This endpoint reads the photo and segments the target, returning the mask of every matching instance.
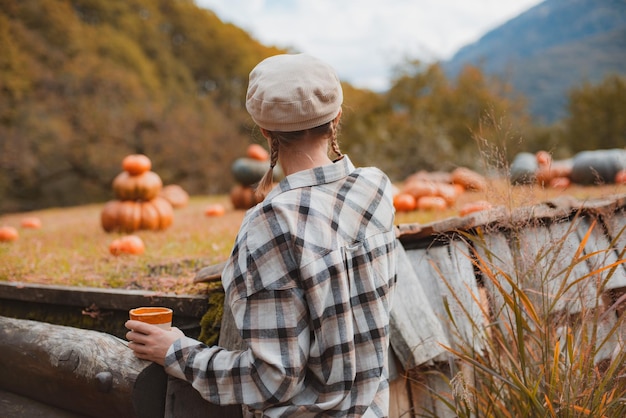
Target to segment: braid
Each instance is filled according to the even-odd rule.
[[[270,159],[270,166],[268,170],[259,182],[259,183],[255,191],[256,196],[261,199],[264,198],[265,194],[270,190],[273,182],[273,170],[276,164],[277,164],[278,156],[279,141],[277,137],[272,134],[271,140]]]
[[[337,125],[336,125],[332,122],[330,123],[331,139],[331,146],[333,151],[336,155],[338,160],[339,159],[344,156],[340,150],[337,139],[337,134],[338,130]]]

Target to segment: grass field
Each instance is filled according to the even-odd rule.
[[[165,231],[136,231],[146,244],[145,254],[114,256],[108,250],[112,240],[123,235],[118,233],[105,233],[100,224],[100,213],[105,203],[66,208],[53,208],[32,212],[0,215],[0,225],[15,226],[21,235],[17,241],[0,243],[0,280],[7,281],[65,285],[139,289],[178,293],[197,293],[206,291],[207,284],[193,284],[193,277],[201,267],[222,262],[227,258],[244,214],[243,210],[234,210],[228,195],[192,197],[186,207],[174,210],[174,223]],[[501,181],[493,181],[486,192],[467,192],[460,195],[455,205],[447,210],[436,212],[418,211],[397,213],[396,224],[418,223],[424,224],[459,215],[458,210],[464,203],[475,200],[488,200],[495,205],[503,205],[511,208],[542,202],[561,195],[569,195],[582,200],[626,192],[626,185],[613,185],[586,187],[572,186],[565,190],[547,189],[536,186],[511,186]],[[227,209],[225,215],[218,217],[209,217],[204,214],[205,207],[214,203],[222,203]],[[19,225],[25,216],[35,216],[41,219],[42,227],[38,229],[25,229]]]

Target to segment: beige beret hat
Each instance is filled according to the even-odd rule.
[[[270,57],[260,62],[250,73],[246,101],[246,107],[254,122],[259,126],[270,131],[291,132],[317,127],[334,119],[339,113],[343,99],[341,84],[335,70],[328,64],[308,54],[284,54]]]

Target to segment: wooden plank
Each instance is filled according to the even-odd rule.
[[[391,332],[391,345],[404,369],[407,370],[430,361],[446,353],[439,343],[448,344],[447,337],[440,320],[431,304],[428,293],[424,287],[427,275],[417,275],[411,262],[416,255],[421,253],[419,249],[408,252],[399,244],[398,263],[398,279],[393,298],[390,324]]]
[[[626,258],[626,210],[616,212],[613,216],[604,217],[605,225],[614,247],[617,255],[621,259]],[[622,264],[623,269],[626,271],[626,264]]]
[[[626,247],[626,211],[621,211],[623,212],[618,212],[611,216],[606,217],[605,222],[609,236],[614,240],[617,253],[622,253]]]
[[[452,241],[449,245],[432,247],[427,250],[429,261],[433,269],[433,274],[430,278],[439,291],[439,296],[431,300],[442,322],[448,325],[448,340],[464,345],[468,342],[477,341],[474,324],[484,324],[484,319],[479,302],[480,298],[479,291],[470,256],[471,252],[466,242],[457,239]],[[445,302],[449,307],[450,314],[446,311]],[[454,330],[450,319],[457,325]]]
[[[489,303],[494,320],[499,321],[504,321],[508,324],[515,324],[515,318],[514,314],[505,300],[504,294],[511,294],[513,290],[513,286],[511,282],[515,283],[518,281],[514,257],[509,246],[509,238],[502,232],[495,232],[482,235],[482,240],[474,239],[474,248],[481,261],[478,262],[489,272],[482,275],[482,280],[487,292]]]
[[[421,289],[411,293],[412,297],[419,294],[423,295],[414,302],[407,300],[406,306],[414,305],[411,309],[420,309],[418,305],[426,312],[432,311],[432,313],[419,313],[407,315],[408,321],[426,321],[426,324],[435,324],[433,328],[423,328],[420,324],[413,326],[414,332],[420,332],[420,341],[427,341],[433,344],[442,344],[446,346],[453,346],[448,329],[443,326],[449,322],[443,304],[443,293],[439,286],[440,282],[437,272],[432,262],[430,250],[424,249],[406,250],[407,256]],[[414,357],[418,355],[425,359],[430,358],[433,362],[447,361],[449,356],[447,350],[438,348],[434,346],[425,346],[423,350],[419,346],[415,347]],[[422,362],[415,362],[420,365],[425,364],[423,360]],[[433,347],[427,352],[428,347]]]
[[[519,284],[527,289],[527,293],[535,307],[541,311],[557,313],[567,310],[571,313],[580,312],[580,301],[574,297],[570,300],[563,296],[561,287],[565,278],[564,264],[568,255],[566,252],[572,246],[566,246],[566,251],[560,251],[563,244],[553,240],[548,226],[530,226],[516,232],[519,240],[517,248],[518,252],[513,252],[517,260],[516,265],[520,267],[519,275],[523,282]]]
[[[577,230],[581,241],[591,228],[590,236],[585,247],[585,254],[589,255],[587,262],[591,272],[598,271],[604,267],[618,262],[618,253],[613,250],[613,246],[605,234],[601,224],[597,223],[592,227],[592,220],[588,217],[580,220]],[[614,271],[606,270],[599,273],[599,281],[604,282],[603,289],[605,290],[616,289],[626,287],[626,270],[622,267],[617,267]],[[596,283],[590,283],[590,288]],[[595,276],[590,280],[597,280]],[[602,285],[597,282],[596,286]]]
[[[581,245],[581,240],[577,233],[580,223],[584,218],[575,217],[568,222],[560,222],[552,223],[548,228],[552,243],[552,249],[548,251],[547,261],[554,261],[551,271],[554,275],[551,280],[551,290],[558,299],[555,309],[559,311],[566,311],[571,314],[580,312],[584,309],[595,309],[598,305],[597,284],[590,278],[583,279],[590,273],[589,267],[586,263],[576,262],[575,257]],[[557,296],[559,289],[564,288],[569,287],[561,296]]]
[[[207,295],[181,295],[142,290],[110,289],[87,287],[63,286],[16,282],[0,282],[0,299],[7,299],[31,302],[39,302],[86,308],[93,305],[101,309],[121,310],[126,311],[137,306],[166,306],[174,309],[174,315],[190,316],[200,318],[207,310]]]

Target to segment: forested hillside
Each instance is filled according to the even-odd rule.
[[[123,0],[0,0],[0,202],[3,210],[24,209],[54,205],[67,205],[108,199],[111,195],[111,181],[120,170],[121,159],[128,153],[146,153],[152,158],[155,170],[169,183],[179,183],[196,194],[225,191],[231,179],[224,172],[223,161],[230,161],[243,151],[250,140],[250,128],[243,104],[249,69],[260,60],[279,51],[260,44],[239,28],[221,22],[212,12],[198,8],[191,0]]]
[[[197,7],[192,0],[0,0],[0,213],[91,203],[103,203],[113,198],[112,181],[120,171],[123,157],[134,152],[148,155],[164,184],[179,184],[191,195],[228,193],[235,184],[230,167],[252,141],[265,145],[244,107],[249,72],[262,58],[285,51],[261,44],[240,28],[222,22],[210,11]],[[344,84],[344,106],[339,139],[341,149],[358,165],[377,165],[398,183],[417,171],[449,171],[461,165],[485,173],[503,172],[517,152],[547,149],[562,158],[593,143],[598,147],[621,147],[626,141],[626,121],[621,117],[626,111],[626,79],[610,78],[597,85],[577,85],[566,117],[557,128],[534,127],[526,110],[526,99],[502,78],[485,73],[475,66],[463,66],[454,77],[447,76],[441,65],[409,61],[400,64],[388,92],[377,93]]]
[[[477,65],[488,74],[497,75],[510,82],[513,87],[528,99],[529,111],[538,122],[552,123],[566,116],[569,90],[583,83],[597,83],[612,74],[626,75],[626,0],[546,0],[483,36],[480,40],[461,49],[450,61],[442,63],[448,75],[453,77],[465,64]]]

